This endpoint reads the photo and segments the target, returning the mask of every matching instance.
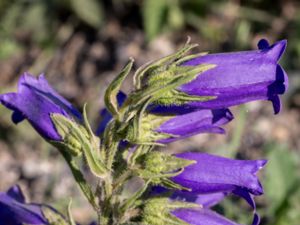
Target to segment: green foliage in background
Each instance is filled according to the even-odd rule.
[[[43,47],[55,46],[55,36],[57,31],[63,22],[71,23],[75,26],[80,22],[95,29],[100,29],[103,22],[103,10],[101,2],[97,0],[36,0],[32,1],[26,0],[16,0],[12,1],[8,0],[0,0],[0,59],[7,58],[14,54],[24,46],[26,46],[28,41]]]
[[[189,30],[198,33],[204,43],[208,44],[211,51],[219,51],[227,48],[234,49],[245,49],[250,47],[254,38],[265,37],[276,40],[285,38],[289,40],[289,57],[285,59],[285,67],[299,68],[300,48],[300,7],[289,4],[293,2],[265,0],[252,1],[248,0],[239,2],[223,0],[161,0],[157,1],[151,0],[116,0],[110,1],[104,0],[0,0],[0,58],[7,58],[20,47],[19,39],[13,38],[28,35],[33,42],[45,46],[56,45],[53,38],[62,23],[69,23],[75,27],[80,23],[99,31],[108,19],[114,17],[126,26],[126,20],[120,15],[138,15],[135,21],[137,26],[143,25],[146,39],[150,41],[162,34],[166,33],[176,37],[183,31]]]
[[[271,144],[266,147],[266,151],[268,152],[267,157],[269,161],[268,165],[266,168],[264,181],[265,193],[267,197],[268,207],[268,213],[267,215],[270,219],[270,224],[279,225],[298,225],[300,220],[300,159],[299,153],[290,151],[283,146]]]
[[[190,31],[198,33],[204,43],[212,51],[221,51],[228,48],[233,49],[246,49],[250,47],[254,38],[265,37],[276,40],[285,38],[289,40],[288,57],[285,58],[284,65],[294,69],[299,69],[300,47],[300,7],[289,4],[294,1],[283,1],[261,0],[252,1],[248,0],[239,2],[223,0],[212,1],[208,0],[142,0],[138,1],[132,0],[32,0],[0,0],[0,59],[6,58],[23,47],[18,41],[27,34],[33,42],[45,47],[56,46],[54,36],[62,24],[67,23],[75,27],[82,23],[95,30],[100,30],[108,19],[114,17],[123,25],[127,22],[121,15],[138,15],[134,22],[139,27],[142,23],[145,34],[146,40],[150,41],[162,34],[168,34],[172,37],[180,36],[182,31]]]

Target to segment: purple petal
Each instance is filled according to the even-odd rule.
[[[233,195],[234,194],[241,197],[245,199],[250,206],[255,210],[256,210],[256,205],[254,200],[254,196],[249,193],[248,190],[246,190],[241,188],[237,188],[233,191]]]
[[[252,225],[259,225],[260,223],[260,217],[255,211],[253,220]]]
[[[267,40],[265,39],[261,39],[258,43],[257,45],[259,49],[268,49],[269,48],[269,44]]]
[[[203,194],[198,194],[198,195],[192,192],[180,191],[176,191],[170,190],[164,187],[159,186],[155,186],[151,188],[151,190],[150,195],[153,196],[162,195],[167,193],[172,192],[172,193],[170,197],[173,201],[174,200],[197,203],[198,204],[205,208],[209,208],[212,207],[222,201],[228,194],[226,193],[219,192],[215,193]]]
[[[25,73],[20,79],[18,85],[18,93],[9,93],[0,95],[0,102],[8,108],[14,111],[12,115],[12,119],[14,123],[20,122],[26,118],[31,124],[44,138],[52,140],[60,141],[61,139],[60,135],[58,134],[50,117],[50,114],[56,113],[61,114],[67,117],[71,118],[76,118],[81,120],[81,116],[79,112],[68,102],[55,92],[49,85],[42,74],[39,78],[35,78],[29,74]]]
[[[208,209],[197,209],[199,210],[191,209],[180,209],[172,212],[173,216],[174,215],[180,219],[192,225],[238,225],[237,223],[233,222],[222,216]]]
[[[28,73],[24,73],[24,74],[20,79],[18,86],[20,93],[22,89],[22,88],[27,86],[28,87],[38,94],[45,98],[51,102],[59,106],[66,111],[66,112],[74,117],[77,117],[77,119],[82,120],[82,116],[80,112],[69,102],[55,91],[49,84],[45,78],[44,74],[39,75],[39,76],[40,77],[36,78],[32,75]]]
[[[284,71],[277,63],[286,48],[286,40],[278,42],[271,46],[267,47],[265,40],[259,43],[261,50],[230,53],[210,54],[193,59],[183,65],[193,66],[201,64],[215,64],[216,67],[203,73],[189,83],[179,87],[179,90],[192,95],[208,96],[216,96],[216,99],[203,102],[198,101],[187,104],[192,107],[207,108],[211,109],[218,108],[225,108],[255,100],[269,100],[273,102],[274,106],[274,112],[276,113],[280,110],[278,102],[278,95],[284,93],[287,88],[288,79]]]
[[[13,186],[7,191],[7,195],[19,202],[23,203],[25,202],[25,198],[21,190],[19,185],[15,185]]]
[[[161,126],[155,130],[159,132],[175,135],[179,137],[174,138],[170,138],[159,141],[165,143],[195,135],[201,133],[224,133],[224,130],[220,126],[225,124],[229,122],[233,119],[233,115],[231,113],[228,109],[221,109],[219,110],[201,110],[194,112],[186,114],[176,116],[171,119],[160,125]]]
[[[199,109],[199,107],[187,105],[170,105],[164,106],[166,105],[159,105],[153,104],[149,106],[149,111],[154,114],[167,115],[180,115],[189,113],[200,110]]]
[[[208,194],[198,195],[196,200],[195,203],[196,203],[203,206],[203,207],[208,208],[212,207],[216,205],[222,201],[227,195],[226,193],[220,192],[218,193],[214,193]]]
[[[209,208],[214,206],[221,202],[227,195],[226,193],[221,192],[205,194],[200,194],[196,195],[193,193],[180,191],[176,191],[172,194],[171,198],[175,200],[179,200],[189,202],[193,202],[198,204],[205,208]]]
[[[20,193],[17,193],[21,190],[17,190],[14,188],[9,190],[7,194],[5,193],[0,193],[0,222],[3,222],[3,224],[8,225],[22,225],[23,223],[30,224],[47,224],[47,222],[42,213],[41,209],[41,205],[33,204],[26,204],[22,201],[18,201],[20,200],[24,200],[19,198]]]
[[[25,203],[23,194],[19,186],[15,185],[9,189],[6,193],[0,191],[0,225],[14,225],[33,224],[31,225],[40,224],[49,224],[42,211],[42,207],[47,208],[55,213],[60,214],[60,213],[50,206],[42,204],[29,203]]]
[[[238,188],[242,188],[255,195],[259,195],[263,193],[262,187],[256,175],[257,172],[266,164],[267,160],[235,160],[203,153],[195,153],[189,152],[185,153],[177,154],[177,157],[196,161],[197,163],[184,168],[186,169],[180,174],[172,179],[175,182],[185,187],[189,188],[196,194],[200,194],[220,192],[232,192]]]

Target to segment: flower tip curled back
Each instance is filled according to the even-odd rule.
[[[15,185],[13,186],[7,191],[7,195],[16,200],[23,203],[25,202],[25,198],[21,189],[19,185]]]
[[[275,80],[272,84],[268,86],[268,100],[272,102],[274,111],[274,114],[278,114],[280,112],[281,108],[281,103],[280,99],[278,95],[281,95],[285,93],[288,89],[288,77],[286,73],[283,69],[279,64],[277,64],[276,69],[275,76]],[[287,40],[282,40],[277,42],[270,46],[268,42],[264,39],[263,39],[259,41],[258,45],[259,49],[264,50],[262,51],[266,50],[271,59],[274,59],[277,63],[280,59],[286,48],[287,44]]]
[[[287,44],[287,40],[283,40],[279,41],[275,43],[267,48],[268,50],[268,54],[273,56],[276,61],[279,61],[286,48]]]

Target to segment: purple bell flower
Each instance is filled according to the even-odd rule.
[[[176,136],[169,138],[157,141],[161,143],[166,143],[189,137],[197,134],[204,133],[217,133],[221,134],[225,133],[224,129],[219,126],[229,123],[233,118],[232,113],[227,109],[217,109],[215,110],[199,110],[194,112],[186,113],[188,114],[177,115],[163,123],[157,128],[154,130],[157,132],[174,135]]]
[[[214,224],[218,225],[227,224],[237,224],[217,213],[212,211],[210,208],[220,203],[225,197],[229,195],[229,193],[221,192],[212,193],[206,194],[196,194],[192,192],[179,191],[175,191],[170,195],[170,199],[178,201],[197,203],[197,204],[201,205],[202,209],[179,209],[172,212],[172,214],[185,221],[190,223],[191,225],[195,225],[202,224],[200,225]],[[253,218],[252,225],[258,225],[260,221],[259,215],[256,212],[256,206],[253,198],[251,194],[251,202],[248,202],[253,209]],[[169,192],[171,190],[158,186],[152,188],[151,195],[158,195]],[[195,218],[188,218],[190,217],[185,215],[187,215],[194,217]],[[237,192],[233,194],[238,194]]]
[[[250,204],[251,200],[247,194],[259,195],[263,194],[263,189],[256,175],[257,172],[266,164],[267,160],[235,160],[203,153],[188,152],[175,155],[178,157],[189,160],[194,160],[197,162],[186,167],[182,173],[172,178],[173,181],[187,188],[191,189],[191,192],[195,194],[202,194],[220,192],[231,192],[245,198]]]
[[[225,108],[255,100],[270,100],[273,104],[274,112],[278,113],[281,107],[280,100],[278,96],[286,91],[288,87],[288,80],[287,75],[278,62],[286,47],[286,40],[279,41],[270,46],[266,40],[261,40],[258,44],[259,50],[238,52],[228,53],[210,54],[198,57],[184,63],[183,66],[193,66],[201,64],[216,64],[215,68],[206,71],[201,74],[192,81],[179,87],[177,89],[190,95],[203,96],[216,96],[216,99],[205,101],[196,101],[187,103],[187,106],[194,108],[214,109]]]
[[[56,211],[50,207],[46,205],[35,204],[31,203],[32,204],[25,203],[25,199],[23,194],[19,187],[20,186],[15,185],[9,189],[6,193],[0,192],[0,225],[15,225],[30,224],[34,225],[39,224],[48,224],[48,223],[42,212],[41,208],[46,207],[51,210]]]
[[[161,124],[154,128],[151,132],[166,133],[164,134],[174,135],[174,137],[167,138],[163,139],[153,140],[162,143],[167,143],[202,133],[217,133],[221,134],[225,133],[224,129],[219,126],[229,123],[233,118],[232,113],[227,109],[204,110],[192,111],[188,109],[184,110],[183,108],[175,113],[168,108],[164,107],[156,107],[148,110],[153,115],[159,115],[162,120]],[[101,110],[100,114],[102,119],[97,129],[96,134],[101,135],[104,131],[108,123],[112,118],[112,116],[106,108]],[[120,107],[126,99],[126,95],[122,92],[118,92],[117,99]],[[169,119],[164,120],[163,118],[164,116]],[[173,116],[169,116],[171,112]],[[150,120],[150,123],[154,122]]]
[[[17,124],[26,118],[40,135],[49,140],[60,141],[61,139],[55,128],[50,116],[53,113],[61,114],[69,118],[73,118],[80,121],[82,117],[79,111],[73,107],[70,103],[56,92],[48,83],[43,74],[36,78],[28,73],[24,73],[21,77],[18,84],[18,93],[8,93],[0,95],[0,102],[8,108],[13,110],[12,121]]]
[[[197,162],[186,167],[185,167],[182,173],[172,178],[172,181],[190,189],[190,191],[181,191],[177,190],[172,192],[170,196],[172,200],[196,203],[204,207],[201,209],[179,209],[172,212],[177,217],[193,225],[204,225],[208,224],[213,225],[234,225],[235,223],[212,211],[210,208],[222,201],[227,195],[232,194],[244,198],[253,210],[253,218],[252,225],[258,225],[260,221],[259,215],[256,212],[256,205],[254,199],[254,195],[259,195],[263,193],[262,187],[256,175],[257,172],[266,164],[267,160],[235,160],[203,153],[188,152],[175,155],[178,157],[189,160],[194,160]],[[171,191],[159,186],[153,188],[151,194],[155,195]]]
[[[171,196],[172,199],[177,200],[196,203],[202,206],[205,209],[201,209],[201,211],[198,216],[198,210],[195,213],[194,210],[188,209],[180,209],[179,211],[175,211],[174,214],[185,221],[185,217],[183,216],[185,213],[194,215],[196,217],[196,221],[200,221],[194,225],[201,224],[237,224],[231,221],[230,221],[217,213],[213,212],[210,208],[216,205],[222,201],[228,194],[224,192],[219,192],[207,194],[196,194],[187,192],[179,191],[175,191]],[[260,222],[260,218],[256,211],[256,205],[252,195],[248,193],[248,196],[244,196],[237,192],[233,194],[239,195],[244,198],[250,205],[253,209],[253,218],[252,225],[258,225]],[[195,223],[190,223],[193,225]],[[251,199],[249,202],[249,198]],[[183,210],[188,210],[186,211]]]

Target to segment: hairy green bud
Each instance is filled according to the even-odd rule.
[[[164,116],[164,117],[156,115],[144,113],[140,118],[135,117],[131,121],[128,126],[126,130],[126,135],[125,139],[132,143],[142,144],[149,145],[155,144],[156,140],[164,139],[172,137],[172,135],[158,132],[155,131],[159,126],[168,120],[172,118],[171,116]],[[135,120],[140,119],[140,122]]]
[[[103,177],[108,171],[103,161],[100,157],[97,151],[95,144],[96,137],[94,137],[90,130],[90,127],[87,129],[83,126],[71,120],[60,114],[52,114],[51,117],[54,124],[58,132],[64,141],[60,142],[50,142],[55,145],[64,151],[68,152],[72,155],[76,157],[83,153],[85,159],[90,169],[93,174],[99,177]],[[87,123],[87,121],[84,122]]]
[[[153,151],[146,155],[144,163],[143,162],[146,171],[147,170],[157,174],[164,173],[169,173],[173,172],[190,165],[196,163],[196,161],[179,158],[162,152],[157,151]]]
[[[197,204],[178,201],[172,201],[167,198],[152,198],[146,202],[143,211],[143,217],[142,221],[144,224],[151,225],[166,225],[164,224],[173,225],[189,225],[189,224],[172,215],[171,212],[174,210],[182,208],[190,208],[201,207],[201,206]]]
[[[158,184],[169,188],[181,190],[190,190],[170,180],[169,178],[179,175],[183,171],[184,167],[188,166],[195,163],[195,161],[182,159],[176,157],[162,152],[151,152],[146,154],[145,158],[141,158],[142,169],[137,170],[139,176],[144,179],[151,181],[151,183],[158,185]]]

